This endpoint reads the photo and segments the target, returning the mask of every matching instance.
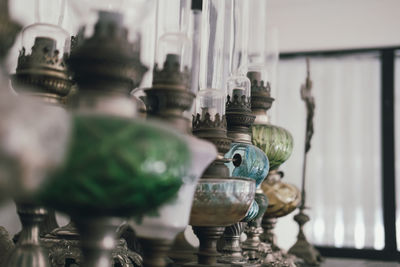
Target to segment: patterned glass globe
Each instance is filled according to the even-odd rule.
[[[256,124],[252,126],[252,134],[253,144],[265,152],[269,160],[270,170],[275,170],[279,168],[279,166],[289,158],[292,152],[293,148],[293,140],[292,136],[289,131],[281,127],[276,126],[269,124]]]
[[[269,170],[269,162],[267,157],[264,152],[255,146],[247,144],[241,143],[232,143],[231,148],[225,156],[226,158],[233,159],[233,161],[228,163],[227,165],[230,171],[231,176],[236,177],[246,177],[255,179],[257,188],[263,182],[267,175]]]

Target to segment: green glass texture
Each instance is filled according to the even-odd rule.
[[[292,152],[293,148],[293,139],[290,133],[284,128],[272,125],[267,124],[263,125],[252,125],[252,136],[253,144],[265,152],[269,160],[270,170],[274,170],[279,168],[279,166],[289,158]]]
[[[169,130],[147,122],[123,118],[97,115],[74,115],[74,128],[69,151],[66,161],[65,166],[50,179],[41,193],[40,197],[46,205],[74,216],[93,215],[118,216],[140,216],[153,212],[165,202],[173,200],[182,184],[182,177],[186,177],[190,160],[190,152],[181,135],[176,134]]]

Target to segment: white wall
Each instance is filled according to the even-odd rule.
[[[400,46],[400,0],[268,0],[267,20],[270,25],[278,27],[280,47],[281,52],[293,52],[317,50],[360,48],[387,46]]]

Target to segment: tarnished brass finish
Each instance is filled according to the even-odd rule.
[[[52,267],[61,267],[68,266],[72,264],[76,264],[81,267],[83,263],[83,256],[81,248],[81,241],[77,229],[73,223],[69,223],[68,225],[54,230],[54,231],[43,238],[41,238],[41,245],[48,250],[49,260]],[[116,240],[116,245],[112,252],[113,266],[134,267],[138,267],[142,266],[143,260],[139,254],[129,249],[125,240],[121,238]]]
[[[188,90],[190,79],[190,72],[186,67],[182,72],[180,69],[179,56],[170,54],[167,57],[162,70],[160,70],[156,64],[153,73],[153,87],[145,90],[146,95],[147,113],[150,116],[165,120],[172,124],[182,131],[187,133],[190,132],[190,123],[189,119],[183,116],[183,112],[190,109],[196,95]]]
[[[246,264],[247,260],[243,257],[242,250],[240,242],[240,237],[245,227],[245,223],[239,222],[227,227],[226,227],[224,232],[223,237],[219,242],[218,251],[222,254],[217,261],[221,263],[232,264]]]
[[[56,41],[53,39],[45,37],[36,37],[34,45],[31,52],[27,54],[25,53],[27,48],[23,47],[19,54],[16,72],[12,77],[13,88],[19,93],[24,93],[44,99],[50,103],[54,103],[61,104],[63,98],[69,93],[72,83],[65,62],[68,55],[60,55],[58,50],[56,48]]]
[[[199,251],[197,254],[198,256],[198,264],[189,264],[189,266],[193,265],[198,266],[204,265],[209,266],[222,266],[217,263],[217,258],[220,254],[217,251],[217,242],[222,235],[224,231],[224,227],[198,227],[194,226],[193,229],[200,242]]]
[[[15,247],[13,242],[11,239],[9,234],[5,228],[0,226],[0,252],[1,250],[0,257],[0,266],[5,266],[6,262],[5,262],[14,248]]]
[[[18,240],[18,242],[14,250],[10,253],[5,265],[3,266],[14,267],[49,267],[51,266],[48,260],[47,252],[41,247],[39,239],[39,226],[47,212],[43,207],[41,207],[27,203],[17,203],[17,209],[23,229]]]
[[[73,39],[74,46],[71,50],[71,54],[68,60],[69,65],[74,73],[74,79],[79,87],[79,93],[69,100],[68,106],[84,112],[95,112],[111,114],[132,118],[136,111],[136,105],[129,95],[133,87],[139,84],[146,69],[140,61],[140,52],[136,45],[128,42],[126,34],[127,30],[120,25],[117,20],[108,20],[103,18],[108,16],[100,12],[93,36],[87,39],[79,40],[79,44]],[[142,257],[128,248],[125,240],[118,237],[116,231],[119,225],[113,218],[104,217],[85,218],[76,217],[74,221],[76,223],[77,229],[71,224],[56,230],[42,239],[43,245],[49,249],[49,257],[53,267],[68,266],[74,264],[82,266],[113,266],[134,267],[142,266]]]
[[[319,266],[323,259],[320,254],[319,251],[314,248],[308,241],[304,233],[303,226],[310,220],[309,216],[304,213],[304,208],[301,207],[299,213],[294,216],[294,220],[298,223],[299,227],[299,231],[296,243],[290,248],[289,253],[293,254],[300,258],[302,258],[307,265],[312,266]]]
[[[173,262],[172,266],[181,266],[187,263],[196,261],[196,257],[197,249],[188,242],[185,237],[184,232],[180,232],[177,236],[174,241],[173,245],[169,253],[168,252],[168,256]]]
[[[199,138],[204,139],[211,142],[216,146],[218,151],[222,156],[229,151],[231,143],[231,139],[227,137],[227,123],[225,115],[220,116],[220,114],[216,114],[214,120],[212,120],[210,114],[206,113],[203,119],[199,113],[193,118],[192,125],[192,131],[195,136]]]
[[[79,220],[75,220],[80,234],[82,252],[84,256],[82,266],[89,267],[108,267],[112,265],[111,262],[113,252],[116,248],[116,244],[115,237],[117,233],[117,229],[121,223],[119,219],[107,217],[95,217],[93,218],[79,218]]]
[[[241,143],[251,144],[252,139],[251,132],[251,127],[256,117],[252,113],[250,100],[244,95],[239,96],[235,94],[232,96],[228,95],[226,103],[226,114],[228,137],[230,137],[234,142]],[[240,237],[243,232],[246,224],[238,221],[232,225],[227,227],[220,242],[219,251],[223,254],[219,259],[220,263],[235,264],[247,264],[248,262],[243,255],[240,241]]]
[[[93,91],[99,94],[110,91],[128,96],[132,89],[139,85],[147,68],[140,62],[140,43],[130,43],[127,38],[127,29],[117,23],[118,20],[102,19],[107,16],[100,10],[99,15],[100,18],[96,24],[94,34],[89,38],[82,41],[71,53],[68,63],[74,72],[74,79],[79,85],[79,91]]]
[[[219,254],[217,250],[217,241],[221,236],[226,226],[239,221],[244,218],[254,198],[255,188],[255,181],[249,178],[243,178],[217,177],[219,178],[204,177],[200,181],[196,188],[193,204],[191,212],[190,223],[193,227],[196,234],[200,241],[200,246],[198,256],[198,264],[216,265]]]
[[[268,205],[268,200],[265,194],[258,188],[255,196],[255,200],[257,201],[259,208],[259,212],[256,218],[252,221],[248,222],[245,231],[247,238],[243,243],[242,246],[244,253],[245,258],[251,263],[262,263],[267,256],[269,251],[272,249],[266,244],[261,242],[260,235],[264,232],[261,226],[261,222]]]
[[[270,171],[266,180],[262,183],[261,187],[263,191],[267,196],[269,200],[268,208],[263,217],[262,222],[263,233],[261,234],[260,239],[268,245],[271,249],[270,254],[264,259],[264,263],[270,264],[274,263],[278,266],[295,266],[299,259],[281,249],[276,243],[276,237],[274,233],[274,229],[278,218],[284,216],[285,216],[295,210],[299,205],[301,198],[300,191],[293,185],[282,182],[283,173],[276,170]]]
[[[189,119],[182,114],[189,110],[192,106],[195,94],[189,91],[190,75],[189,69],[186,66],[181,72],[180,57],[174,54],[168,54],[165,61],[162,69],[155,65],[153,73],[153,80],[152,87],[145,90],[146,95],[145,99],[147,116],[165,121],[181,131],[185,133],[191,134],[191,128]],[[173,240],[162,239],[140,238],[144,251],[144,266],[153,267],[163,267],[167,265],[166,260],[167,255],[170,250],[173,243]],[[175,254],[179,254],[179,247],[177,252],[175,249]]]
[[[253,114],[257,112],[256,119],[255,125],[257,122],[257,118],[263,115],[266,115],[266,111],[270,109],[274,100],[271,96],[271,88],[269,83],[265,83],[261,78],[261,73],[252,71],[247,73],[247,75],[251,82],[251,107]],[[257,111],[262,111],[260,113]]]
[[[200,114],[193,116],[192,125],[192,130],[193,134],[197,137],[208,141],[214,144],[218,151],[219,155],[217,159],[213,161],[203,174],[202,179],[208,178],[223,177],[229,177],[229,170],[225,164],[227,160],[223,158],[225,153],[229,151],[231,143],[231,139],[227,137],[226,121],[225,114],[221,117],[219,113],[215,115],[214,121],[212,120],[210,114],[206,113],[203,119]]]
[[[167,265],[166,260],[167,254],[171,247],[173,241],[172,240],[160,239],[142,238],[138,238],[143,248],[144,256],[143,266],[146,267],[163,267]]]
[[[226,105],[226,115],[228,135],[231,138],[236,142],[248,143],[251,144],[251,126],[254,122],[255,118],[251,111],[251,104],[250,99],[248,99],[244,96],[233,95],[232,97],[228,95]]]

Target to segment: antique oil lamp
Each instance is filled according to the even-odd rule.
[[[157,210],[157,214],[148,214],[139,221],[131,220],[131,224],[140,240],[144,251],[144,266],[166,266],[165,257],[177,234],[185,229],[188,224],[195,190],[199,179],[205,169],[217,156],[217,151],[211,143],[197,138],[191,135],[190,119],[184,114],[190,112],[195,95],[190,89],[190,79],[193,75],[190,68],[199,63],[191,61],[192,54],[188,28],[191,1],[174,0],[169,2],[160,0],[157,8],[159,21],[163,18],[162,27],[158,27],[157,32],[160,36],[157,41],[157,48],[153,73],[153,82],[151,88],[145,89],[147,106],[147,114],[149,119],[157,119],[164,122],[181,131],[188,143],[192,152],[192,162],[186,176],[182,178],[183,183],[175,200],[162,206]],[[175,11],[177,14],[170,13]]]
[[[271,96],[271,83],[275,72],[278,59],[278,51],[277,47],[272,45],[271,35],[267,35],[267,29],[259,25],[266,25],[263,11],[254,11],[266,9],[254,9],[255,6],[263,6],[264,1],[252,0],[249,5],[253,5],[254,19],[250,22],[249,53],[249,69],[248,76],[251,81],[252,87],[251,92],[252,111],[256,118],[252,128],[252,139],[253,143],[267,154],[270,164],[270,170],[267,178],[263,183],[261,187],[264,194],[268,197],[269,201],[268,207],[263,217],[259,217],[256,224],[249,226],[246,232],[253,238],[246,240],[245,245],[246,249],[264,263],[273,263],[279,266],[293,266],[294,260],[281,250],[276,244],[273,229],[276,222],[276,218],[286,215],[294,210],[299,203],[300,199],[299,191],[295,186],[281,182],[280,178],[283,178],[283,173],[278,171],[280,165],[288,159],[293,149],[293,140],[291,134],[283,128],[273,125],[269,122],[269,118],[266,112],[271,106],[274,100]],[[258,257],[256,253],[258,250]]]
[[[228,73],[227,43],[228,39],[223,33],[229,19],[226,9],[227,1],[203,1],[203,16],[202,41],[200,65],[200,90],[197,94],[195,112],[193,120],[193,135],[211,142],[217,147],[219,155],[203,174],[196,188],[190,219],[190,223],[200,243],[197,263],[191,263],[187,265],[212,266],[218,266],[219,254],[217,250],[217,243],[224,231],[225,227],[241,221],[247,214],[254,200],[255,181],[249,178],[235,177],[230,177],[228,167],[224,164],[234,159],[225,159],[224,156],[230,149],[231,140],[227,135],[225,112],[226,93],[225,86]]]
[[[230,175],[236,177],[247,177],[255,180],[257,189],[267,175],[269,167],[268,159],[263,151],[251,144],[251,126],[255,118],[251,111],[250,92],[250,80],[246,77],[247,59],[247,41],[248,3],[245,1],[239,1],[233,0],[230,7],[232,19],[231,31],[232,49],[230,55],[230,75],[227,81],[227,93],[226,112],[228,136],[233,140],[230,151],[224,156],[235,159],[231,163],[227,164],[230,170]],[[257,202],[254,202],[246,217],[240,222],[226,228],[219,249],[222,253],[220,262],[232,264],[245,264],[249,262],[243,256],[240,241],[240,237],[243,232],[246,222],[252,221],[257,215],[259,211],[259,206]],[[262,208],[266,205],[266,198],[264,200]]]
[[[116,246],[116,230],[124,218],[133,217],[140,219],[156,210],[166,202],[175,200],[182,185],[182,177],[186,177],[192,157],[188,143],[183,136],[165,126],[158,124],[135,119],[136,108],[130,96],[130,91],[138,85],[147,69],[140,61],[140,25],[148,11],[149,1],[137,1],[122,4],[122,1],[99,1],[95,2],[81,1],[75,3],[83,12],[88,20],[81,31],[82,39],[68,60],[79,88],[79,94],[73,114],[73,131],[66,163],[42,191],[41,198],[45,203],[70,215],[80,233],[82,250],[84,258],[82,266],[111,266],[111,257]]]
[[[51,135],[57,135],[54,130],[62,122],[66,125],[62,127],[68,130],[69,120],[62,107],[62,99],[69,93],[71,86],[71,81],[65,61],[69,54],[69,34],[59,26],[54,24],[47,16],[36,17],[36,23],[29,25],[22,30],[21,37],[22,42],[16,72],[12,77],[12,86],[21,98],[37,102],[36,105],[43,105],[43,110],[47,110],[44,120],[52,121],[52,116],[61,116],[57,122],[53,121],[55,125],[43,130],[49,135],[46,142],[36,143],[36,150],[41,150],[44,154],[47,150],[56,149],[60,150],[66,146],[66,141],[56,144],[52,144],[57,138]],[[48,256],[39,245],[39,234],[42,236],[57,227],[53,210],[49,212],[39,202],[34,195],[16,198],[18,212],[22,225],[22,230],[17,237],[17,245],[14,251],[7,260],[6,266],[30,266],[35,263],[39,266],[49,266]],[[39,177],[43,180],[48,178],[42,173],[29,173],[33,171],[27,168],[26,172],[33,176]],[[54,156],[45,163],[50,165],[56,161],[60,164],[61,158]],[[36,134],[40,133],[40,123],[33,118],[37,125]],[[33,110],[27,111],[35,115],[35,106],[26,105]],[[63,11],[61,4],[59,17],[63,17]],[[40,14],[39,10],[36,10],[36,14]],[[25,151],[25,158],[29,153]],[[36,155],[36,160],[41,159]],[[64,137],[60,132],[60,138]],[[38,3],[35,8],[39,9]]]
[[[39,246],[38,240],[39,236],[39,222],[43,217],[42,209],[26,203],[32,203],[36,192],[49,173],[61,163],[63,155],[63,150],[68,134],[68,116],[61,109],[45,106],[30,98],[18,97],[12,92],[8,82],[8,76],[3,69],[3,60],[21,26],[10,19],[8,12],[8,0],[2,0],[0,4],[1,9],[0,20],[0,69],[0,79],[1,83],[0,100],[1,117],[0,122],[0,161],[1,179],[0,188],[3,201],[6,197],[14,197],[19,204],[18,209],[23,228],[16,249],[9,240],[1,240],[2,246],[9,244],[8,250],[0,257],[0,266],[31,266],[35,264],[39,266],[47,266],[43,252]],[[2,230],[2,238],[5,237]]]

